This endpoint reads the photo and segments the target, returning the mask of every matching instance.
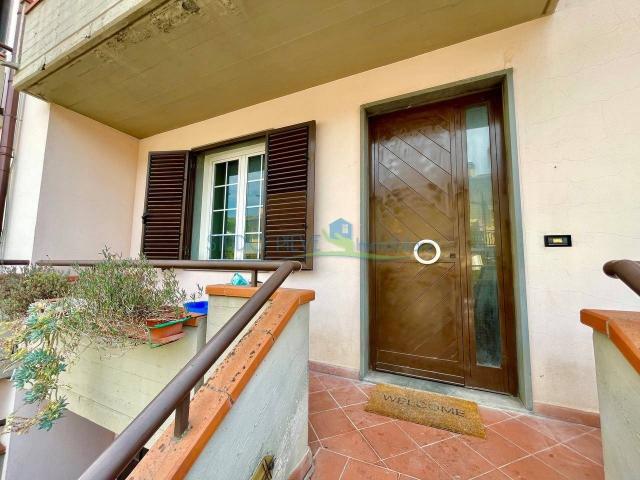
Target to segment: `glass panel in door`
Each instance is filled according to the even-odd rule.
[[[486,104],[466,108],[465,115],[468,181],[470,252],[471,269],[470,290],[475,335],[476,365],[499,368],[502,362],[501,332],[499,310],[496,234],[496,213],[494,209],[494,201],[491,148],[488,108]]]

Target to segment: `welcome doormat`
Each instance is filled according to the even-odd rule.
[[[368,402],[365,407],[365,411],[445,430],[481,438],[486,438],[485,430],[476,403],[454,397],[383,384],[378,384],[372,391]]]

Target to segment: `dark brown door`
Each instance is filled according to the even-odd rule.
[[[501,392],[515,392],[509,308],[511,304],[506,281],[509,275],[508,248],[508,225],[501,215],[507,212],[503,176],[499,94],[491,92],[370,118],[372,166],[371,231],[372,247],[370,296],[372,301],[371,364],[374,369]]]

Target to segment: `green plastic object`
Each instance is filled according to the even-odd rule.
[[[148,326],[149,329],[156,329],[172,325],[179,323],[181,323],[189,319],[188,315],[187,317],[182,318],[174,320],[172,320],[159,324],[151,326]]]

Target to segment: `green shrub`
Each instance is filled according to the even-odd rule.
[[[180,313],[180,307],[186,298],[185,292],[181,290],[173,269],[160,272],[145,259],[128,259],[104,250],[102,254],[105,260],[94,267],[78,269],[78,277],[70,292],[70,296],[78,300],[77,305],[82,308],[82,315],[86,318],[84,334],[88,335],[96,342],[116,347],[135,338],[145,337],[146,331],[146,320],[153,318],[175,319]]]
[[[31,304],[39,300],[47,300],[67,296],[70,290],[70,286],[67,273],[58,271],[48,267],[28,266],[19,268],[12,267],[0,271],[0,316],[4,320],[14,321],[26,317],[28,308]]]

